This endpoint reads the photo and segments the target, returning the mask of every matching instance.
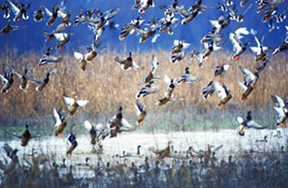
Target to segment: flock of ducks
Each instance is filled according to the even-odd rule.
[[[255,3],[258,7],[257,12],[264,14],[261,22],[280,23],[286,19],[287,7],[284,12],[277,15],[279,7],[285,0],[258,0],[249,4],[247,0],[242,0],[239,5],[247,9],[241,8],[237,10],[232,0],[227,0],[226,3],[219,3],[217,9],[224,13],[216,20],[210,20],[213,28],[201,40],[205,48],[201,51],[194,50],[190,56],[191,62],[197,62],[200,68],[208,61],[211,53],[221,49],[220,44],[226,41],[220,33],[223,29],[228,28],[230,21],[243,22],[244,16]],[[144,42],[151,38],[151,42],[155,42],[160,35],[166,32],[173,36],[173,31],[177,26],[179,20],[176,15],[182,16],[181,24],[186,25],[201,14],[212,8],[202,4],[202,0],[196,2],[186,11],[183,5],[179,5],[178,0],[174,0],[172,6],[163,5],[159,6],[164,12],[164,18],[158,19],[153,18],[149,23],[145,21],[140,16],[123,26],[119,36],[120,42],[135,33],[139,33],[140,37],[139,42]],[[245,35],[253,35],[257,46],[249,48],[255,53],[255,59],[257,63],[254,72],[240,65],[239,67],[244,77],[244,82],[238,81],[243,91],[241,100],[245,100],[255,89],[261,73],[269,64],[270,57],[288,49],[288,26],[285,26],[287,30],[286,37],[282,44],[273,49],[264,46],[264,35],[260,41],[255,30],[242,27],[229,34],[229,38],[233,46],[233,54],[230,61],[238,61],[246,50],[251,42],[241,43]],[[103,12],[98,9],[87,10],[83,13],[82,8],[75,18],[73,25],[84,24],[94,33],[94,40],[85,53],[74,52],[74,56],[79,62],[81,70],[86,71],[88,63],[94,60],[99,52],[97,52],[100,45],[99,41],[107,26],[120,27],[111,20],[116,16],[121,8],[117,7]],[[47,25],[52,27],[59,18],[61,23],[50,33],[44,30],[45,41],[57,39],[55,48],[64,51],[64,47],[75,34],[63,32],[71,25],[71,11],[65,11],[63,5],[55,4],[50,11],[45,5],[38,8],[33,15],[35,22],[41,22],[48,17]],[[84,126],[89,132],[92,146],[97,146],[99,150],[103,149],[101,142],[106,138],[116,137],[118,133],[135,130],[137,126],[132,125],[123,117],[122,110],[126,107],[120,106],[117,113],[107,122],[107,126],[100,124],[95,126],[88,121],[83,122]],[[42,79],[34,79],[29,76],[30,64],[25,65],[23,73],[11,65],[4,64],[3,69],[4,74],[0,76],[2,83],[2,94],[7,96],[14,82],[14,74],[20,79],[20,90],[28,89],[30,82],[35,83],[37,92],[42,92],[49,82],[52,76],[56,73],[56,69],[49,70]],[[151,63],[151,70],[147,76],[140,81],[143,86],[135,96],[136,98],[135,106],[137,113],[137,125],[144,124],[144,120],[147,114],[145,105],[141,102],[144,98],[157,92],[160,88],[154,84],[163,78],[154,74],[160,64],[154,54]],[[75,117],[78,108],[84,108],[90,101],[81,99],[74,93],[73,97],[63,96],[63,100],[67,106],[67,112],[53,108],[53,115],[55,119],[55,136],[63,135],[69,117]],[[189,65],[178,78],[170,78],[165,74],[163,79],[167,86],[167,90],[163,97],[157,100],[156,105],[161,106],[176,100],[173,93],[176,88],[183,84],[198,82],[200,78],[195,77],[189,72]],[[225,109],[228,103],[233,97],[225,83],[211,81],[203,90],[203,97],[206,101],[217,92],[220,99],[218,106]],[[7,0],[1,7],[4,19],[9,19],[12,11],[14,16],[13,21],[17,23],[22,19],[29,20],[30,4],[23,4]],[[288,98],[284,99],[274,94],[271,98],[276,104],[275,110],[277,114],[277,125],[287,128],[285,122],[288,117]],[[186,55],[186,50],[191,45],[183,40],[175,40],[171,52],[170,62],[174,64],[183,60]],[[244,137],[244,128],[264,129],[270,127],[260,125],[253,120],[251,111],[248,111],[246,118],[236,116],[236,121],[239,126],[239,135]],[[133,69],[137,71],[144,68],[138,65],[133,58],[134,53],[130,52],[128,57],[114,57],[115,62],[125,71]],[[64,57],[57,57],[50,53],[54,49],[50,46],[39,61],[38,66],[47,66],[60,63]],[[136,0],[131,9],[138,9],[140,14],[144,14],[147,10],[156,6],[154,0]],[[71,155],[74,150],[78,146],[75,125],[71,125],[68,139],[70,146],[65,155]],[[161,161],[166,157],[178,157],[170,151],[171,140],[166,149],[160,150],[150,147],[151,151],[158,155],[157,162]],[[38,137],[41,135],[32,135],[26,124],[26,131],[20,136],[5,132],[21,139],[21,144],[24,148],[32,138]],[[223,64],[215,67],[214,77],[221,77],[230,69],[230,64]],[[14,164],[18,163],[17,150],[13,150],[8,144],[3,147]],[[12,21],[8,20],[6,26],[1,30],[1,34],[6,35],[15,30],[23,28],[19,26],[11,25]],[[207,152],[200,152],[194,151],[208,163],[213,152],[210,145]],[[7,173],[12,172],[16,164],[9,166]],[[56,163],[51,169],[57,169]],[[156,165],[154,170],[160,167]],[[147,28],[143,29],[144,24]]]

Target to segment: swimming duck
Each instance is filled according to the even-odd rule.
[[[70,117],[73,116],[75,117],[76,109],[77,111],[78,107],[84,107],[90,102],[87,100],[80,100],[76,99],[78,98],[76,94],[75,98],[71,98],[63,96],[64,101],[68,107],[69,112],[68,112]]]
[[[212,96],[215,92],[216,91],[215,86],[213,81],[210,81],[208,85],[207,86],[203,88],[202,92],[203,98],[204,99],[206,100],[209,96]]]
[[[132,52],[130,52],[128,57],[125,59],[121,59],[117,56],[113,59],[119,64],[120,64],[122,69],[128,71],[132,68],[133,69],[137,70],[141,68],[133,59],[132,56]]]
[[[1,34],[4,35],[11,33],[9,32],[11,31],[20,29],[23,27],[18,26],[14,26],[10,24],[10,19],[9,21],[8,19],[7,24],[1,31]]]
[[[155,3],[154,3],[154,0],[140,0],[140,5],[139,6],[138,5],[139,3],[134,5],[133,7],[137,7],[138,6],[139,7],[140,6],[140,9],[138,10],[139,13],[144,14],[149,7],[155,7]],[[136,3],[137,3],[137,2]],[[136,5],[136,6],[135,5]]]
[[[281,135],[281,131],[279,130],[277,130],[277,134],[273,136],[277,138],[282,138],[284,136]]]
[[[4,94],[8,94],[10,91],[11,87],[14,82],[13,74],[14,75],[5,65],[3,67],[4,75],[0,75],[0,77],[2,81],[2,88],[1,93]]]
[[[37,92],[38,91],[42,91],[46,85],[47,85],[50,80],[50,77],[54,75],[56,73],[56,69],[54,69],[52,70],[48,72],[47,71],[46,77],[41,80],[37,80],[32,78],[28,78],[28,80],[34,83],[38,84],[39,85],[35,88]]]
[[[192,83],[200,81],[200,78],[198,78],[194,77],[191,73],[190,75],[189,68],[190,67],[186,67],[185,69],[185,73],[178,79],[178,83],[181,84],[188,83]]]
[[[214,76],[216,77],[217,76],[221,76],[226,72],[229,70],[230,66],[229,64],[225,64],[223,65],[217,66],[215,67]]]
[[[136,99],[140,99],[141,97],[145,97],[151,94],[153,94],[157,92],[159,88],[157,87],[159,86],[153,86],[151,85],[155,82],[153,80],[151,81],[143,87],[140,90],[136,95]]]
[[[251,51],[256,54],[255,59],[255,61],[262,61],[266,60],[267,56],[266,58],[266,52],[268,49],[268,47],[264,46],[263,45],[264,37],[265,39],[264,34],[261,41],[261,44],[257,36],[256,35],[256,30],[255,32],[252,28],[251,32],[254,36],[254,38],[257,44],[257,47],[250,47]]]
[[[95,126],[93,126],[87,119],[84,123],[85,128],[89,131],[90,136],[91,140],[91,144],[93,145],[97,145],[95,144],[99,141],[99,137],[102,132],[104,129],[104,128],[103,124],[98,124]],[[97,132],[99,132],[99,133],[97,137]]]
[[[287,128],[287,125],[285,123],[286,119],[288,119],[288,96],[287,99],[286,98],[285,103],[283,99],[276,95],[272,95],[271,97],[273,101],[274,103],[275,101],[276,107],[273,107],[277,114],[277,125],[280,125],[282,128],[284,123],[284,127]]]
[[[264,139],[256,140],[257,144],[259,142],[264,143],[268,142],[267,138],[269,137],[266,135],[265,134]]]
[[[226,104],[232,97],[232,95],[231,95],[229,90],[228,89],[225,85],[226,84],[222,83],[222,87],[219,83],[220,82],[215,82],[214,85],[215,88],[218,93],[218,96],[221,100],[219,104],[217,105],[220,106],[224,109],[226,108]]]
[[[30,66],[27,64],[25,67],[24,71],[24,75],[21,74],[17,72],[15,68],[11,65],[10,67],[13,73],[14,73],[21,79],[21,83],[19,87],[22,90],[27,89],[29,87],[28,82],[28,75],[30,71]]]
[[[38,63],[38,65],[39,67],[47,64],[54,64],[59,63],[63,60],[63,56],[61,57],[56,57],[52,55],[51,55],[50,51],[53,49],[50,47],[48,48],[47,49],[45,55],[42,56]]]
[[[148,76],[142,80],[140,84],[143,85],[141,84],[146,84],[150,82],[150,81],[154,81],[160,79],[159,77],[155,76],[154,75],[155,72],[159,64],[158,60],[157,62],[157,58],[153,53],[152,58],[152,62],[150,63],[152,67],[151,71],[150,71]]]
[[[34,21],[37,22],[41,22],[43,20],[44,16],[44,12],[42,10],[42,6],[40,6],[39,9],[34,12]]]
[[[55,125],[53,126],[57,127],[55,132],[55,136],[57,136],[58,137],[61,132],[62,134],[61,135],[63,138],[64,134],[62,133],[63,131],[67,125],[67,120],[68,118],[63,114],[61,114],[61,108],[58,112],[55,107],[54,109],[53,107],[53,114],[55,121]]]
[[[241,40],[242,36],[241,36],[242,34],[247,35],[249,34],[246,27],[241,27],[235,31],[235,35],[234,33],[230,33],[229,36],[229,38],[233,46],[233,49],[234,53],[232,57],[232,59],[238,60],[242,54],[246,51],[247,47],[250,43],[251,42],[247,42],[242,45]]]
[[[144,120],[147,114],[146,109],[146,108],[143,104],[139,102],[139,99],[138,101],[137,99],[136,104],[133,105],[135,106],[137,113],[136,112],[137,116],[137,122],[138,126],[139,126],[141,122],[143,127],[144,123],[143,120]]]
[[[254,121],[252,119],[252,114],[251,116],[252,112],[248,110],[247,115],[245,119],[239,116],[236,117],[236,122],[239,126],[239,134],[240,136],[244,136],[244,129],[246,128],[263,129],[267,128],[269,126],[265,127],[263,126],[258,124]]]
[[[58,43],[56,47],[56,49],[58,49],[62,48],[63,51],[64,49],[64,45],[70,41],[70,36],[72,36],[75,34],[73,33],[68,33],[70,34],[64,33],[54,33],[55,38],[57,39]]]
[[[178,40],[174,40],[174,43],[171,53],[173,55],[180,53],[181,51],[189,47],[190,45],[189,43],[185,43],[185,42],[184,40],[180,41]]]
[[[54,23],[58,15],[59,6],[56,4],[52,7],[52,11],[54,12],[50,12],[49,9],[48,10],[45,6],[44,9],[46,13],[49,17],[49,19],[47,23],[48,26],[52,26]]]
[[[130,124],[129,123],[124,117],[123,119],[122,109],[125,107],[120,106],[117,114],[110,119],[107,124],[107,126],[110,131],[110,138],[115,137],[116,137],[118,133],[124,132],[127,131],[132,131],[136,129],[136,127],[134,127]]]
[[[244,84],[247,88],[250,83],[252,87],[253,86],[255,90],[257,88],[256,84],[259,78],[258,70],[256,69],[254,73],[253,73],[247,69],[241,66],[239,66],[239,67],[241,71],[244,75]]]
[[[22,4],[18,6],[20,7],[18,7],[10,1],[8,0],[7,1],[10,5],[11,9],[13,12],[15,16],[13,20],[15,22],[19,22],[22,16],[23,21],[24,20],[28,20],[29,18],[28,14],[27,13],[27,9],[29,9],[31,4],[30,2],[27,6],[27,4]]]

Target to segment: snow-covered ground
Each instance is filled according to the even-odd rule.
[[[224,145],[217,153],[217,157],[226,159],[230,154],[235,155],[239,152],[246,150],[250,150],[262,152],[265,151],[280,151],[281,146],[287,147],[287,130],[285,129],[279,128],[275,130],[260,130],[246,129],[243,137],[238,135],[236,130],[221,130],[217,132],[213,131],[182,132],[160,133],[151,134],[138,132],[123,133],[114,138],[107,138],[102,142],[104,150],[102,154],[98,154],[92,153],[92,147],[89,135],[79,135],[77,138],[78,146],[73,152],[72,157],[68,156],[67,163],[85,163],[85,158],[89,156],[91,163],[97,160],[97,154],[105,161],[107,161],[115,159],[117,154],[122,156],[124,151],[136,156],[138,145],[141,145],[140,151],[142,156],[143,155],[154,158],[156,156],[149,151],[149,147],[155,147],[159,149],[167,147],[168,141],[172,140],[173,150],[179,152],[184,152],[191,146],[196,150],[207,150],[208,144],[215,146]],[[53,157],[54,160],[59,161],[66,157],[66,151],[69,146],[66,137],[52,137],[42,137],[30,140],[29,145],[23,148],[20,144],[20,140],[16,139],[8,141],[0,141],[1,148],[7,142],[13,149],[16,148],[19,150],[18,155],[20,158],[24,153],[31,154],[33,147],[39,153],[43,152]],[[268,142],[262,142],[266,134]],[[276,137],[278,131],[280,131],[281,138]],[[2,154],[4,152],[2,148],[1,150]]]

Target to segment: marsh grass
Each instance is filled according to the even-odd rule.
[[[177,65],[169,62],[170,53],[162,51],[139,54],[134,54],[134,60],[143,68],[139,70],[122,71],[118,64],[113,61],[116,56],[126,58],[128,54],[120,54],[110,51],[100,54],[89,64],[85,72],[80,69],[78,61],[69,53],[63,54],[63,62],[57,65],[47,65],[39,68],[37,64],[41,56],[33,52],[25,53],[19,56],[16,50],[7,51],[0,56],[0,61],[12,65],[21,73],[26,63],[30,64],[31,68],[30,77],[38,79],[45,77],[46,73],[56,67],[57,73],[51,79],[46,88],[41,92],[35,92],[35,83],[29,83],[29,88],[23,92],[19,88],[19,78],[15,79],[12,89],[8,96],[0,95],[0,120],[1,126],[22,126],[25,121],[37,124],[37,131],[53,128],[54,120],[52,114],[53,107],[67,109],[62,96],[73,97],[73,93],[77,93],[78,97],[90,101],[86,107],[77,111],[75,119],[71,118],[70,123],[80,124],[86,119],[96,123],[104,123],[117,112],[118,107],[123,104],[126,108],[123,112],[124,116],[132,123],[136,122],[136,112],[133,104],[136,100],[135,96],[142,86],[138,85],[151,69],[152,54],[156,55],[160,64],[155,74],[163,78],[165,74],[172,78],[180,77],[184,72],[185,68],[191,60],[187,57]],[[243,80],[243,75],[239,69],[240,65],[252,71],[256,68],[257,64],[251,54],[244,54],[239,61],[231,61],[231,52],[221,52],[211,55],[210,59],[205,62],[202,69],[198,69],[197,63],[190,64],[190,70],[193,75],[201,79],[198,83],[180,85],[176,87],[174,94],[177,99],[181,99],[160,107],[155,105],[157,99],[164,96],[167,86],[162,79],[154,83],[160,87],[158,92],[141,100],[147,107],[148,113],[143,130],[160,129],[188,129],[193,130],[202,129],[235,128],[234,119],[236,115],[245,115],[248,109],[254,112],[253,116],[261,123],[275,124],[275,115],[271,95],[285,96],[288,90],[288,75],[286,69],[287,57],[282,54],[271,57],[269,67],[260,73],[260,78],[257,85],[257,89],[253,91],[246,101],[241,101],[242,91],[236,79]],[[220,79],[225,83],[233,96],[225,111],[216,106],[219,102],[217,94],[205,101],[202,97],[202,89],[212,80],[216,81]],[[214,66],[231,63],[230,69],[222,78],[214,77]]]

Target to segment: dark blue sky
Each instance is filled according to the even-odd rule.
[[[144,52],[152,50],[170,50],[174,39],[184,40],[192,45],[188,51],[190,51],[195,48],[198,49],[203,48],[200,42],[201,38],[210,31],[212,27],[209,20],[216,19],[223,13],[216,9],[219,1],[209,0],[203,0],[203,4],[213,8],[196,17],[193,21],[183,26],[180,24],[174,29],[174,35],[162,34],[156,43],[152,44],[149,40],[144,43],[139,44],[139,36],[134,35],[127,38],[128,39],[120,42],[118,38],[120,30],[111,30],[107,27],[101,38],[102,46],[106,46],[110,49],[120,52],[125,51]],[[11,16],[12,25],[28,26],[20,30],[14,31],[4,36],[0,35],[0,50],[2,54],[5,47],[11,48],[17,48],[20,54],[27,51],[34,51],[41,54],[48,47],[56,45],[56,41],[50,41],[45,43],[45,39],[42,34],[45,31],[51,32],[60,21],[59,17],[53,27],[46,26],[49,17],[45,16],[45,20],[39,23],[34,22],[33,17],[33,13],[41,4],[50,9],[53,4],[62,2],[53,0],[45,1],[36,1],[18,0],[22,3],[32,2],[31,6],[28,12],[30,18],[27,22],[22,20],[18,23],[13,22],[13,13]],[[232,50],[232,45],[228,38],[229,33],[234,31],[240,27],[246,27],[250,30],[252,28],[257,29],[259,38],[265,33],[265,39],[264,44],[273,48],[282,43],[285,37],[286,30],[284,26],[288,24],[288,19],[277,25],[281,28],[269,34],[267,23],[261,23],[262,15],[256,13],[257,6],[254,4],[245,16],[244,22],[238,23],[232,20],[228,27],[221,32],[226,41],[222,46],[228,50]],[[93,8],[99,8],[104,11],[120,6],[120,12],[112,19],[121,26],[140,15],[137,10],[131,10],[134,0],[84,0],[83,1],[75,0],[65,1],[66,10],[72,10],[71,22],[74,22],[74,18],[78,14],[80,9],[86,10]],[[70,51],[77,50],[82,46],[88,46],[93,41],[93,33],[87,28],[85,24],[80,24],[76,27],[72,26],[67,28],[66,32],[72,32],[75,34],[65,48]],[[174,0],[155,0],[156,7],[148,9],[144,15],[140,14],[146,21],[150,21],[152,17],[161,18],[165,15],[158,5],[170,5]],[[196,1],[183,0],[179,0],[180,5],[184,4],[186,10]],[[242,42],[251,41],[253,47],[256,45],[252,35],[244,38]],[[0,26],[1,30],[6,25],[7,21],[3,18],[2,13],[0,19]],[[279,14],[286,8],[288,3],[286,2],[279,7]],[[239,1],[234,1],[238,9],[240,8]],[[241,13],[249,5],[247,4],[244,9],[239,10]],[[181,20],[180,15],[175,16]],[[225,1],[219,0],[222,4]],[[2,5],[5,1],[0,1]],[[254,0],[248,2],[254,2]]]

